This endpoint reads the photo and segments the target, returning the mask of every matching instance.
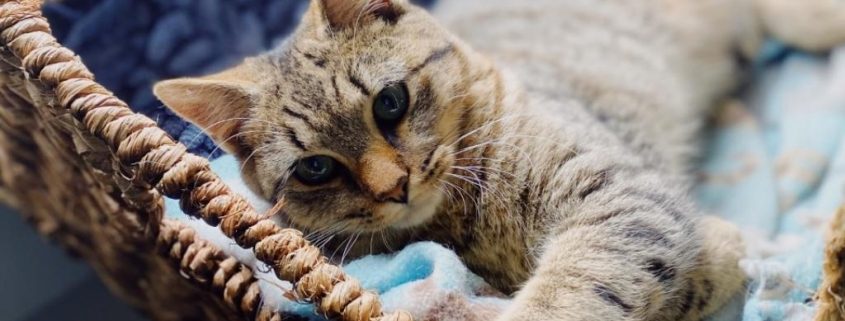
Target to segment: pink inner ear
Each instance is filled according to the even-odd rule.
[[[325,14],[333,28],[338,29],[352,27],[358,24],[368,22],[377,17],[386,17],[390,18],[395,17],[396,13],[393,4],[391,0],[322,0],[325,11]]]

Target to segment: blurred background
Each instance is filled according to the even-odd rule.
[[[111,295],[91,270],[81,262],[76,261],[69,257],[60,249],[50,244],[32,231],[30,227],[8,208],[0,207],[0,252],[7,253],[0,266],[0,321],[81,321],[114,320],[129,321],[144,320],[129,307]]]

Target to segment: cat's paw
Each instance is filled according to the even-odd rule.
[[[534,308],[527,307],[521,306],[523,307],[513,307],[509,309],[503,314],[496,319],[496,321],[563,321],[567,319],[561,318],[556,318],[551,315],[551,311],[544,311]]]
[[[836,46],[845,44],[845,0],[755,0],[757,14],[766,33],[775,37],[791,45],[810,51],[824,51]]]
[[[717,217],[707,216],[700,220],[698,226],[699,232],[702,238],[702,248],[700,264],[691,277],[694,282],[711,289],[710,297],[700,314],[705,316],[715,312],[737,294],[744,289],[746,278],[745,273],[739,268],[739,261],[745,256],[745,245],[739,229],[733,224]]]

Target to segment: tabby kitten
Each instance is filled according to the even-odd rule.
[[[293,226],[319,236],[320,245],[354,248],[355,255],[392,250],[414,241],[433,240],[453,248],[472,270],[506,293],[515,293],[515,301],[500,320],[697,320],[716,309],[743,285],[737,264],[740,241],[731,227],[712,220],[701,220],[687,195],[690,157],[694,155],[697,129],[709,110],[734,88],[743,58],[755,54],[764,35],[771,34],[808,49],[824,49],[845,39],[845,3],[827,0],[443,0],[435,13],[462,41],[423,10],[403,0],[314,0],[295,34],[275,50],[222,73],[205,78],[170,80],[155,86],[156,94],[168,107],[207,130],[222,147],[242,160],[244,177],[252,189],[270,201],[285,203],[281,216]]]

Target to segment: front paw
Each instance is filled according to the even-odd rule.
[[[554,320],[543,317],[542,311],[537,309],[533,309],[528,307],[514,307],[513,304],[512,307],[508,308],[505,312],[496,319],[496,321],[520,321],[543,320]]]
[[[513,302],[495,321],[560,321],[577,320],[577,318],[573,318],[571,314],[568,314],[564,311],[557,311],[560,309],[560,305],[551,304],[551,302],[542,303],[540,302],[534,302],[537,304],[529,304],[517,302]]]
[[[583,288],[573,287],[568,289],[559,282],[555,282],[552,289],[545,291],[531,291],[531,282],[523,290],[495,321],[566,321],[597,320],[616,321],[631,320],[629,308],[619,309],[619,297],[614,297],[597,296],[593,289],[587,291]]]

